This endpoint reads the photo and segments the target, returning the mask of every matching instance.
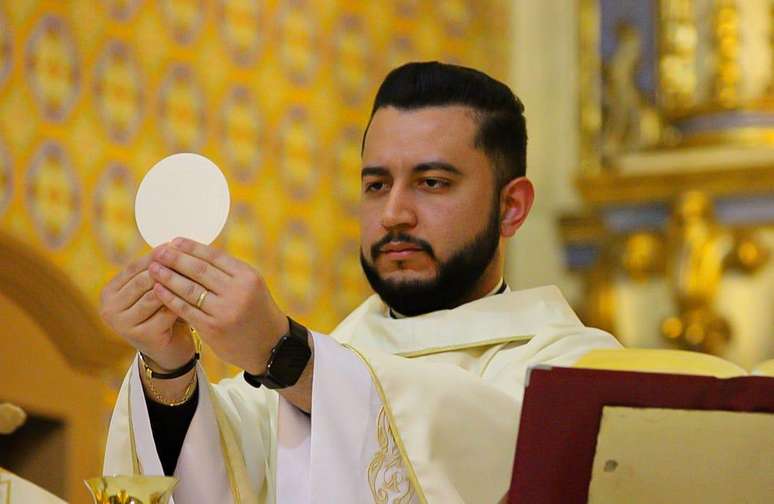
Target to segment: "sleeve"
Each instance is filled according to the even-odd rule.
[[[199,388],[197,403],[191,406],[193,413],[191,420],[185,432],[174,434],[183,439],[174,473],[180,482],[174,493],[174,504],[208,502],[233,503],[231,486],[221,443],[221,435],[215,413],[214,399],[210,394],[207,378],[201,367],[197,367]],[[162,475],[166,472],[161,460],[163,452],[158,449],[151,422],[149,405],[146,401],[137,362],[135,358],[122,386],[109,428],[104,467],[104,474],[129,474]]]

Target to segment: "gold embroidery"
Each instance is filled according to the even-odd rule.
[[[402,457],[393,437],[384,407],[379,410],[377,421],[377,440],[380,447],[374,455],[368,468],[368,477],[372,495],[376,504],[408,504],[414,501],[415,492],[410,480],[402,463]]]

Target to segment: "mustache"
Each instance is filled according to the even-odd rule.
[[[427,241],[412,236],[402,232],[398,232],[394,233],[389,233],[372,245],[370,250],[372,260],[375,261],[380,254],[384,253],[380,250],[389,243],[408,243],[414,245],[418,248],[427,253],[431,258],[435,259],[433,248]]]

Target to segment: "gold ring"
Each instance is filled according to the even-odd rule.
[[[209,293],[209,292],[206,288],[199,296],[196,302],[196,307],[197,309],[201,309],[203,303],[206,297]]]

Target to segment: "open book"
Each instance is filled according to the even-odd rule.
[[[774,380],[771,361],[757,366],[753,376],[730,362],[708,355],[683,351],[622,349],[618,350],[594,350],[579,360],[575,368],[538,366],[529,370],[519,429],[510,499],[511,503],[560,502],[564,504],[620,502],[634,503],[675,502],[773,502],[768,498],[774,495]]]
[[[767,360],[757,365],[749,372],[743,368],[731,362],[709,354],[677,350],[655,349],[601,349],[592,351],[583,356],[574,366],[579,368],[669,373],[714,376],[718,378],[727,378],[750,375],[774,377],[774,359]]]

